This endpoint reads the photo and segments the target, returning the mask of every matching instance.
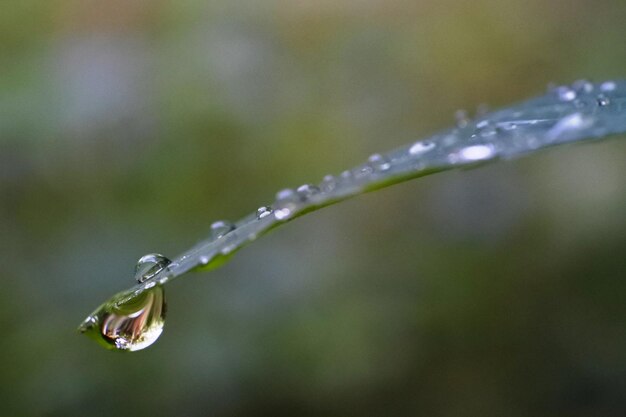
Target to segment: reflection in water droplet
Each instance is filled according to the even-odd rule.
[[[162,332],[165,318],[166,306],[163,286],[155,286],[150,289],[146,289],[137,294],[132,292],[120,293],[101,306],[84,321],[79,327],[79,331],[94,339],[107,348],[128,351],[135,351],[143,349],[154,343]]]
[[[135,270],[135,279],[140,283],[144,282],[149,279],[155,276],[170,264],[172,262],[163,255],[156,253],[145,255],[138,260]]]
[[[220,220],[222,221],[217,221],[211,224],[210,228],[211,230],[212,237],[216,239],[221,237],[231,231],[235,229],[235,225],[227,221]]]
[[[272,213],[272,209],[271,208],[266,206],[261,206],[263,207],[258,208],[256,212],[257,219],[262,219],[268,216]]]
[[[409,152],[412,155],[417,155],[425,153],[435,148],[435,143],[430,141],[418,141],[410,147]]]

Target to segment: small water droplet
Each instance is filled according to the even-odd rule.
[[[231,231],[235,229],[235,225],[227,221],[221,220],[212,223],[210,227],[212,236],[216,239],[222,237]]]
[[[386,171],[390,169],[391,165],[387,158],[379,154],[372,154],[368,159],[368,161],[371,166],[374,170],[375,171]]]
[[[556,91],[557,95],[560,101],[569,102],[574,100],[578,97],[575,91],[569,87],[565,86],[561,86],[556,89]]]
[[[262,219],[272,214],[272,210],[271,207],[265,206],[261,206],[263,207],[258,208],[256,212],[257,219]]]
[[[594,88],[593,84],[590,81],[583,79],[575,81],[572,85],[572,87],[577,91],[585,93],[590,93],[592,92]]]
[[[297,196],[296,192],[290,188],[286,188],[281,190],[276,193],[276,201],[290,200],[296,198]]]
[[[369,165],[364,165],[355,169],[354,176],[358,179],[366,177],[371,175],[374,171],[373,167]]]
[[[292,216],[295,210],[295,204],[291,203],[286,203],[285,205],[281,207],[277,207],[275,211],[274,210],[274,215],[277,220],[285,220]]]
[[[597,102],[598,106],[603,107],[608,106],[610,103],[610,99],[606,96],[603,94],[602,94],[597,97]]]
[[[600,87],[601,91],[605,92],[609,92],[613,91],[617,88],[617,84],[613,81],[605,81],[607,82],[603,82]]]
[[[479,161],[489,159],[495,155],[495,150],[492,145],[487,144],[485,145],[474,145],[466,147],[450,155],[450,158],[453,163],[460,162],[464,162]]]
[[[316,186],[311,184],[304,184],[300,186],[299,186],[296,191],[298,195],[302,200],[306,200],[307,199],[313,195],[319,193],[320,189]]]
[[[409,153],[412,155],[419,155],[430,151],[435,148],[435,143],[431,141],[419,141],[415,143],[409,148]]]
[[[456,125],[458,128],[462,128],[466,127],[470,123],[471,119],[470,119],[467,111],[463,109],[462,109],[455,111],[455,119]]]
[[[483,104],[479,104],[476,109],[476,116],[479,117],[484,116],[489,113],[489,105],[485,103],[481,103]]]
[[[330,192],[336,188],[337,184],[337,182],[334,176],[330,175],[325,175],[327,176],[324,176],[321,183],[320,184],[320,190],[324,192]]]
[[[476,124],[476,134],[482,137],[486,137],[495,135],[497,132],[496,127],[492,125],[489,121],[490,120],[483,120]]]
[[[138,260],[135,269],[135,278],[140,284],[154,277],[171,263],[169,259],[162,255],[157,253],[153,253],[145,255]]]
[[[352,172],[349,170],[344,170],[340,175],[340,176],[342,179],[347,180],[351,178],[352,176]]]
[[[158,285],[138,293],[134,292],[127,292],[118,294],[101,306],[79,325],[79,331],[94,339],[106,348],[127,351],[135,351],[143,349],[154,343],[162,333],[166,312],[166,304],[163,287]]]
[[[205,255],[201,256],[200,256],[199,260],[202,265],[204,265],[208,264],[209,260],[209,257]]]

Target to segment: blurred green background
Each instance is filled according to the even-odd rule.
[[[560,148],[522,160],[497,164],[472,171],[443,173],[366,195],[300,219],[241,251],[231,263],[213,272],[188,276],[167,287],[169,313],[164,334],[152,348],[131,355],[106,351],[74,331],[79,322],[108,296],[133,284],[134,261],[149,251],[174,256],[207,235],[212,220],[235,219],[272,200],[277,189],[317,180],[362,162],[368,155],[410,142],[452,124],[453,111],[486,103],[496,107],[542,93],[547,82],[565,83],[584,77],[599,80],[626,77],[626,2],[616,1],[385,1],[381,0],[253,1],[5,1],[0,11],[0,250],[3,270],[0,294],[0,415],[21,416],[623,416],[626,412],[626,144],[624,137],[598,144]]]

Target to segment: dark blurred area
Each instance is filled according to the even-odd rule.
[[[104,350],[74,330],[81,320],[110,295],[132,285],[134,262],[145,253],[159,252],[173,257],[206,236],[214,219],[236,219],[271,201],[277,189],[315,181],[364,161],[368,155],[410,142],[451,125],[453,111],[485,103],[497,107],[542,93],[547,83],[626,78],[626,1],[611,1],[341,1],[66,1],[8,0],[0,13],[0,247],[3,275],[0,293],[0,415],[14,416],[626,416],[626,139],[561,148],[517,161],[499,163],[471,171],[443,173],[363,196],[298,220],[246,248],[222,269],[186,277],[167,287],[169,310],[164,334],[152,348],[131,355]]]

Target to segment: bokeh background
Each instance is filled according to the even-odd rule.
[[[168,286],[169,313],[164,334],[152,348],[131,355],[106,351],[74,330],[83,317],[110,295],[133,284],[134,261],[149,251],[174,256],[207,235],[211,221],[235,219],[272,200],[277,189],[315,181],[359,163],[370,154],[410,142],[452,124],[453,111],[486,103],[496,107],[542,93],[548,82],[566,83],[582,77],[598,80],[626,77],[626,5],[625,1],[453,0],[153,1],[141,0],[77,1],[8,0],[0,11],[0,255],[3,263],[0,296],[0,415],[18,416],[624,416],[626,407],[626,138],[556,149],[528,158],[469,171],[443,173],[366,195],[297,220],[238,253],[231,263],[211,273],[191,275]]]

